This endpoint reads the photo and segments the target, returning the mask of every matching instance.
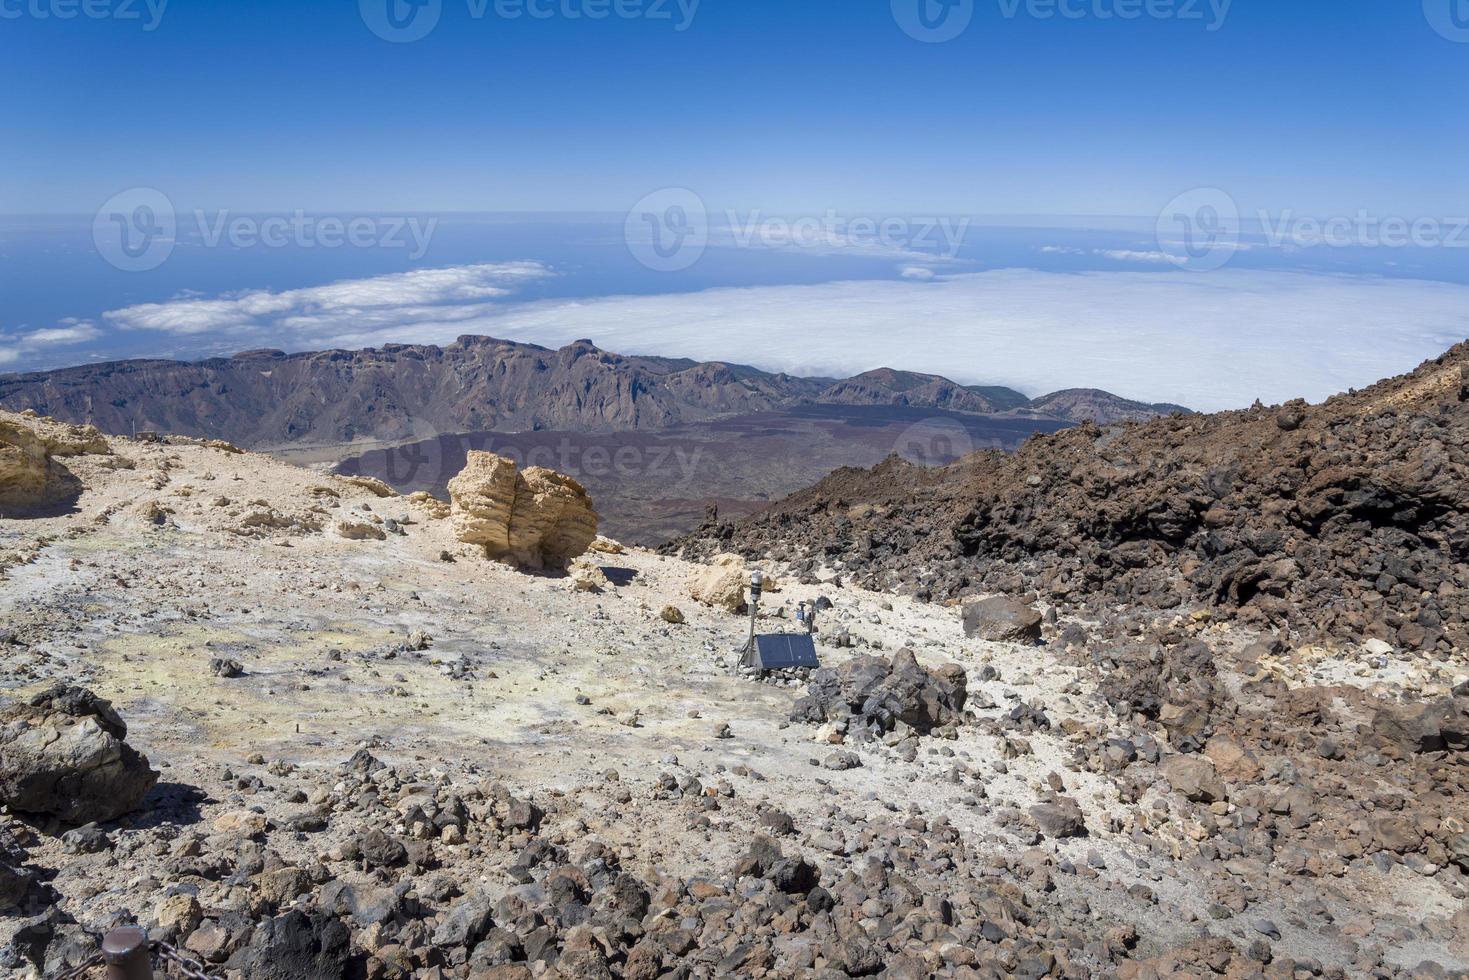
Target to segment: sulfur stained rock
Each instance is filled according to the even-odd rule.
[[[572,560],[586,552],[596,538],[597,516],[588,492],[574,479],[546,468],[532,467],[520,472],[513,461],[488,452],[470,451],[465,467],[449,484],[456,537],[463,542],[484,547],[487,556],[533,569],[566,568]]]
[[[61,458],[87,454],[104,455],[111,453],[110,446],[97,429],[91,426],[74,426],[27,414],[0,412],[0,516],[10,516],[28,509],[56,504],[79,492],[81,486],[59,462]]]
[[[354,486],[368,491],[380,498],[392,498],[398,496],[398,492],[382,481],[372,477],[360,475],[343,476],[341,479]]]
[[[422,508],[430,518],[436,520],[445,519],[451,516],[452,510],[451,505],[422,490],[411,494],[407,497],[408,501]]]
[[[602,535],[598,535],[593,542],[591,546],[591,550],[601,553],[613,555],[621,555],[626,553],[626,548],[620,542]]]
[[[341,537],[351,540],[386,540],[386,534],[380,527],[368,521],[342,520],[337,523],[337,532]]]
[[[714,557],[710,566],[694,573],[689,584],[689,596],[702,604],[736,613],[742,611],[746,605],[745,590],[749,577],[749,573],[743,560],[737,556],[727,554]]]
[[[570,571],[570,576],[575,587],[578,591],[591,592],[599,592],[609,587],[610,583],[602,569],[594,563],[585,561],[579,561],[574,563]]]

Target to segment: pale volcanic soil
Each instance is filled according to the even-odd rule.
[[[824,881],[867,864],[875,826],[944,818],[1004,876],[1051,893],[1046,901],[1096,920],[1097,936],[1120,923],[1136,927],[1139,957],[1211,932],[1246,947],[1275,925],[1274,952],[1367,974],[1375,961],[1410,969],[1428,958],[1451,970],[1469,966],[1447,923],[1464,908],[1462,878],[1356,861],[1340,875],[1300,876],[1258,866],[1202,873],[1185,858],[1197,838],[1164,781],[1125,803],[1112,780],[1074,765],[1075,747],[1113,721],[1091,674],[1042,648],[966,640],[956,609],[824,582],[801,586],[768,565],[780,588],[766,597],[764,630],[791,629],[795,602],[829,597],[823,632],[851,631],[855,649],[820,648],[825,663],[909,646],[926,667],[954,661],[967,668],[974,720],[953,739],[923,738],[911,763],[890,747],[820,744],[815,727],[788,721],[798,689],[739,676],[732,666],[748,620],[691,601],[687,582],[700,566],[638,550],[593,556],[612,582],[600,593],[578,591],[568,577],[529,575],[486,559],[453,539],[451,523],[420,504],[260,457],[189,443],[112,441],[117,457],[87,456],[66,461],[86,488],[68,514],[0,522],[0,649],[3,694],[20,699],[63,679],[111,700],[129,726],[129,740],[163,773],[153,798],[178,803],[200,790],[189,823],[170,831],[218,843],[220,817],[255,807],[284,822],[311,788],[361,748],[421,780],[491,778],[534,800],[559,800],[551,833],[569,844],[604,841],[634,874],[688,878],[727,875],[773,806],[791,815],[796,833],[782,843],[820,865]],[[72,855],[41,821],[22,833],[69,916],[97,931],[124,911],[145,921],[156,914],[168,884],[144,849]],[[1321,658],[1265,666],[1369,686],[1433,683],[1410,665]],[[1083,807],[1089,836],[1045,840],[1011,817],[1052,796],[1051,773]],[[269,845],[289,862],[319,861],[355,830],[333,824],[325,833],[273,835]],[[695,776],[722,804],[713,813],[657,797],[660,775]],[[1043,704],[1055,727],[1013,736],[997,721],[1019,702]],[[475,886],[499,894],[514,885],[502,863],[482,862]],[[1223,915],[1214,874],[1248,895],[1248,911]],[[342,520],[403,531],[355,541],[338,532]],[[1247,642],[1200,618],[1187,626],[1223,647]],[[158,824],[143,813],[109,828],[120,841]],[[857,751],[862,767],[838,771],[818,765],[837,749]],[[237,660],[244,675],[227,679],[210,670],[215,659]],[[210,882],[199,900],[222,899],[229,882]],[[676,605],[688,622],[672,626],[659,614]]]

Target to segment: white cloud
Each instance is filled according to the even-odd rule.
[[[186,298],[160,303],[142,304],[103,314],[107,321],[119,327],[189,335],[207,334],[250,335],[274,329],[289,329],[306,338],[355,327],[386,327],[417,322],[432,316],[432,309],[442,304],[475,303],[465,315],[483,315],[491,309],[484,301],[510,297],[515,285],[552,274],[549,268],[535,261],[419,270],[280,292],[254,290],[213,299]]]
[[[1209,410],[1306,397],[1315,400],[1410,369],[1469,335],[1469,287],[1445,283],[1238,270],[1193,274],[1174,271],[1065,274],[1018,269],[954,276],[925,283],[882,281],[712,290],[700,293],[520,305],[476,325],[479,332],[553,346],[588,336],[610,350],[738,361],[798,373],[845,375],[887,365],[944,375],[961,383],[1008,383],[1034,394],[1070,387],[1097,387],[1148,401],[1169,401]]]
[[[1305,397],[1315,400],[1407,370],[1469,335],[1469,286],[1416,280],[1228,269],[1210,273],[1141,270],[1068,274],[1016,268],[944,277],[718,289],[692,293],[507,304],[502,297],[518,283],[552,273],[536,263],[437,270],[280,293],[259,292],[220,299],[187,299],[108,313],[111,323],[190,335],[223,324],[212,350],[264,345],[300,349],[374,346],[391,342],[448,343],[461,334],[484,334],[554,346],[587,336],[609,350],[734,361],[798,373],[845,376],[884,365],[941,374],[960,382],[1009,384],[1035,394],[1070,387],[1097,387],[1149,401],[1172,401],[1207,410]]]
[[[934,270],[920,266],[905,266],[900,271],[900,275],[906,279],[920,281],[928,281],[935,278],[935,274]]]
[[[37,353],[50,347],[74,345],[94,340],[101,336],[101,332],[91,321],[68,318],[61,321],[57,327],[34,330],[22,333],[0,333],[0,364],[14,363],[23,356]]]
[[[96,339],[102,334],[92,323],[74,321],[69,325],[33,331],[21,337],[21,343],[26,346],[37,348],[56,345],[71,345]]]
[[[1160,251],[1145,251],[1114,249],[1099,249],[1093,251],[1093,254],[1118,261],[1140,262],[1147,263],[1175,263],[1179,258]]]

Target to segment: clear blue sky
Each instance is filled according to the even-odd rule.
[[[468,0],[445,0],[438,28],[418,43],[388,44],[366,28],[355,0],[173,0],[152,32],[145,0],[89,0],[134,4],[142,20],[36,18],[30,9],[83,0],[1,0],[0,52],[0,213],[89,213],[113,193],[132,186],[159,186],[183,209],[623,210],[651,189],[680,185],[696,189],[714,208],[923,210],[988,214],[1152,214],[1175,194],[1199,186],[1226,186],[1243,207],[1335,214],[1464,214],[1469,138],[1469,47],[1434,32],[1418,0],[1236,0],[1216,32],[1207,0],[1199,0],[1203,20],[1097,18],[1118,0],[1072,0],[1089,14],[1078,21],[1003,15],[1010,0],[977,0],[970,28],[949,43],[921,44],[899,30],[887,0],[702,0],[689,30],[647,19],[545,20],[470,16]]]

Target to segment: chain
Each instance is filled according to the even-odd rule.
[[[220,980],[220,978],[208,973],[202,964],[184,955],[174,947],[160,940],[155,940],[152,944],[155,950],[162,958],[172,962],[184,976],[192,980]]]
[[[220,980],[220,978],[207,972],[203,964],[186,956],[174,947],[160,940],[152,940],[149,944],[153,952],[160,958],[173,964],[177,972],[190,980]],[[49,980],[76,980],[105,961],[100,951],[93,954],[81,963],[49,978]]]
[[[93,954],[76,966],[55,975],[49,980],[75,980],[103,962],[103,957],[100,951]]]

